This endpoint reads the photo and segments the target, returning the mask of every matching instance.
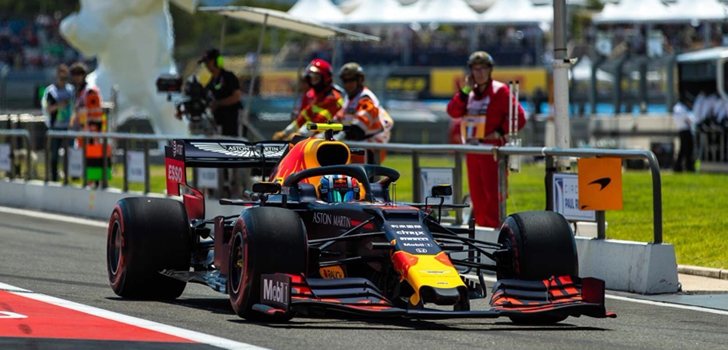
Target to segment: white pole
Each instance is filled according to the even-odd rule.
[[[508,114],[509,128],[508,132],[509,140],[512,135],[513,117],[513,92],[514,86],[513,81],[509,81],[508,83],[509,93],[508,100],[509,98],[508,105]]]
[[[571,65],[570,61],[567,56],[566,41],[566,11],[565,0],[557,0],[553,1],[554,11],[554,54],[553,69],[554,81],[555,139],[555,147],[564,149],[570,147],[570,131],[569,110],[568,106],[569,100],[568,71]],[[570,167],[569,161],[567,157],[560,157],[557,161],[557,167],[560,169],[566,169]]]

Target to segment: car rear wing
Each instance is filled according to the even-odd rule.
[[[165,146],[165,164],[167,188],[168,195],[180,195],[179,185],[187,186],[186,171],[187,167],[214,168],[259,168],[262,174],[266,174],[266,170],[272,170],[288,150],[289,145],[288,141],[266,141],[253,143],[249,142],[225,139],[177,139],[171,141],[170,145]]]

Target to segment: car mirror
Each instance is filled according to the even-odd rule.
[[[279,193],[281,190],[281,186],[279,183],[271,182],[255,182],[252,187],[252,191],[255,193],[259,193],[274,194]]]
[[[452,186],[448,184],[442,184],[440,185],[436,185],[431,188],[431,195],[434,197],[440,197],[451,196],[453,192],[452,190]]]

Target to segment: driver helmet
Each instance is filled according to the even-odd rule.
[[[359,199],[359,191],[360,193],[359,183],[356,179],[345,175],[325,175],[321,177],[319,185],[319,191],[320,199],[326,202],[330,203],[347,202],[357,200]]]

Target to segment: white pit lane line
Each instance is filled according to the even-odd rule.
[[[114,312],[46,295],[37,293],[21,288],[0,282],[0,290],[18,295],[27,298],[95,316],[139,327],[161,333],[172,335],[181,338],[188,339],[201,344],[206,344],[224,349],[235,350],[260,350],[267,349],[250,344],[235,341],[219,337],[143,319]]]
[[[57,220],[63,222],[75,223],[97,227],[107,228],[108,223],[98,220],[84,219],[72,217],[64,215],[54,214],[49,214],[31,210],[11,208],[0,206],[0,212],[26,216],[53,220]],[[696,311],[728,316],[728,311],[704,307],[686,305],[682,304],[677,304],[661,301],[657,301],[607,294],[605,298],[616,300],[638,303],[657,306]],[[496,282],[495,277],[485,275],[484,279],[489,282]]]
[[[44,219],[68,223],[72,223],[96,227],[107,228],[108,222],[99,220],[88,219],[79,217],[73,217],[66,215],[48,213],[26,209],[22,209],[0,206],[0,213],[4,213],[27,216],[28,217]]]

